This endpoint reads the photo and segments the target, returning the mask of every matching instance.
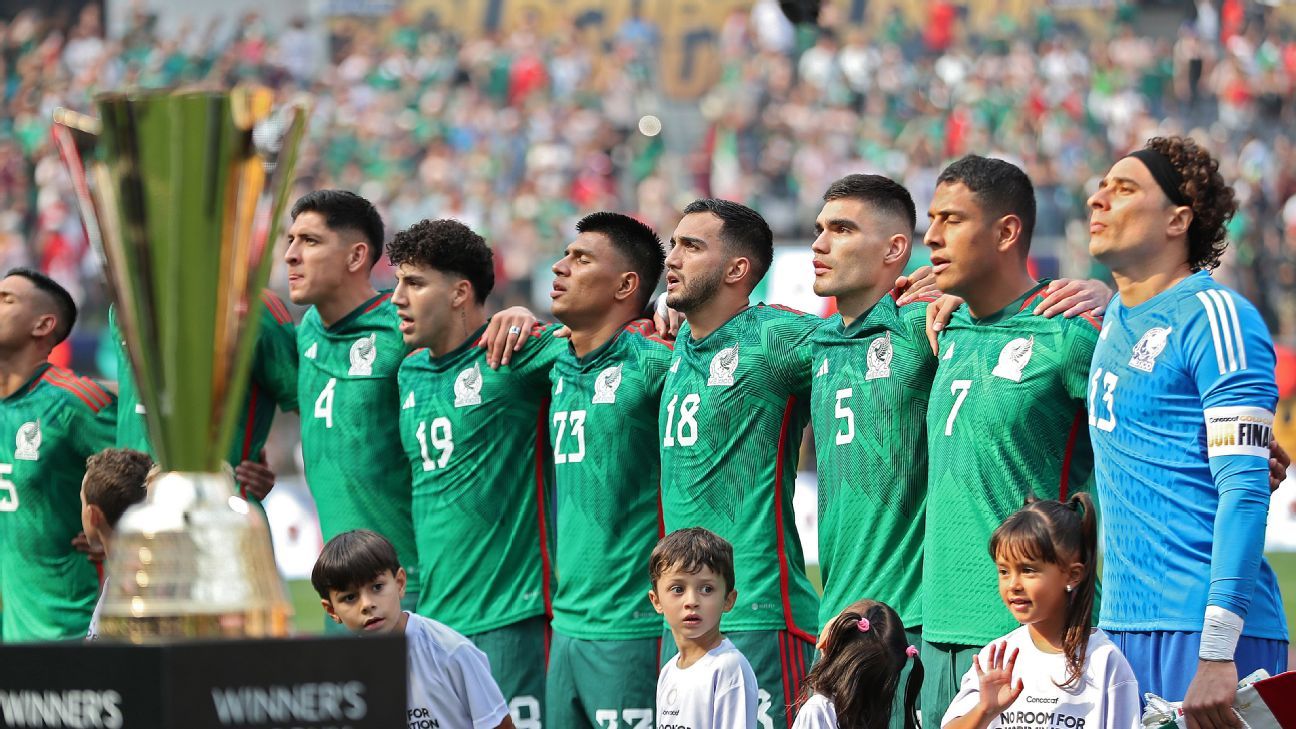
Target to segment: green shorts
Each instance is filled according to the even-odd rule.
[[[982,647],[955,644],[931,643],[924,640],[919,650],[925,672],[920,701],[925,725],[938,727],[945,713],[957,694],[962,676],[972,667],[972,660],[980,651]]]
[[[489,631],[465,636],[487,655],[493,676],[507,702],[516,729],[536,729],[556,725],[549,721],[544,709],[546,664],[548,660],[550,636],[549,617],[540,615]]]
[[[350,631],[343,625],[334,621],[326,612],[323,619],[323,636],[328,637],[351,635]],[[418,600],[418,592],[407,591],[406,595],[402,598],[400,606],[403,611],[411,613],[416,613],[416,608]]]
[[[636,727],[653,725],[659,654],[661,639],[656,637],[625,640],[583,640],[569,637],[555,631],[551,646],[546,687],[545,726],[566,729],[605,729],[609,727]]]
[[[728,632],[724,634],[746,658],[756,676],[758,687],[757,727],[771,726],[780,729],[791,726],[795,713],[790,707],[795,706],[802,690],[804,679],[814,659],[815,643],[785,630],[773,631],[756,631]],[[659,666],[663,665],[679,652],[668,628],[664,634]]]

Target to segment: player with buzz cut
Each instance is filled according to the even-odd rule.
[[[274,419],[276,407],[286,412],[297,410],[298,364],[295,327],[291,315],[282,300],[270,290],[264,290],[261,295],[260,320],[246,396],[227,451],[226,461],[235,466],[240,496],[256,504],[264,499],[273,483],[273,474],[258,463]],[[126,349],[118,330],[114,307],[109,310],[108,336],[117,344],[118,412],[116,446],[152,454],[144,407],[140,402]],[[266,478],[243,476],[249,469],[262,470]]]
[[[1034,188],[1025,173],[1006,161],[969,155],[947,166],[938,178],[926,238],[938,287],[965,300],[941,334],[939,361],[927,408],[928,466],[929,477],[923,583],[923,715],[941,716],[957,692],[958,682],[980,648],[1017,625],[1003,608],[992,578],[996,568],[985,547],[993,530],[1029,497],[1066,500],[1073,492],[1091,489],[1093,459],[1086,422],[1088,368],[1100,324],[1089,315],[1048,318],[1037,313],[1037,304],[1047,296],[1048,281],[1037,281],[1028,273],[1027,258],[1035,216]]]
[[[808,580],[793,512],[792,497],[801,436],[809,415],[811,338],[824,319],[765,304],[749,305],[749,295],[772,263],[772,233],[759,213],[735,202],[704,198],[689,204],[674,232],[666,261],[667,305],[686,315],[663,390],[659,418],[664,526],[667,532],[698,525],[733,543],[737,584],[743,586],[741,602],[724,617],[723,631],[750,661],[760,687],[759,726],[790,726],[788,705],[795,702],[813,655],[818,618],[818,599]]]
[[[556,586],[553,602],[553,639],[547,677],[547,725],[567,728],[646,727],[652,724],[662,620],[643,598],[643,570],[659,536],[660,454],[655,444],[661,389],[673,355],[670,345],[654,335],[651,322],[639,319],[662,273],[664,254],[659,237],[646,225],[625,215],[598,211],[578,221],[577,234],[553,269],[552,312],[570,331],[569,346],[563,347],[550,374],[552,389],[548,433],[554,454],[557,513]]]
[[[916,214],[913,198],[901,184],[877,175],[852,174],[833,182],[824,194],[824,205],[815,222],[814,292],[821,296],[836,296],[838,312],[814,335],[811,417],[817,455],[819,560],[824,588],[819,620],[821,628],[864,594],[892,606],[902,618],[911,646],[920,643],[922,619],[921,582],[927,479],[926,409],[937,362],[926,336],[927,299],[901,305],[890,289],[909,261]],[[903,726],[903,711],[893,711],[893,725]]]
[[[1276,402],[1275,355],[1268,329],[1254,305],[1210,276],[1227,246],[1226,225],[1236,208],[1234,193],[1219,174],[1217,161],[1190,138],[1155,138],[1113,165],[1090,200],[1090,253],[1111,270],[1118,289],[1096,347],[1089,376],[1089,430],[1094,442],[1098,488],[1103,504],[1104,595],[1099,623],[1130,661],[1142,690],[1182,704],[1189,728],[1222,729],[1242,726],[1233,708],[1239,678],[1263,667],[1273,675],[1287,670],[1288,636],[1281,596],[1274,573],[1262,556],[1270,496],[1268,459]]]
[[[114,444],[116,398],[93,381],[49,363],[50,350],[66,339],[76,320],[76,306],[66,289],[45,275],[26,268],[11,269],[0,282],[0,417],[0,595],[4,606],[2,634],[5,642],[71,639],[86,636],[99,587],[95,568],[72,544],[82,528],[80,490],[88,456]]]
[[[443,622],[469,638],[486,654],[518,728],[535,727],[550,723],[543,707],[551,596],[551,491],[553,462],[547,438],[550,368],[566,343],[553,336],[557,326],[532,326],[526,345],[498,370],[487,365],[487,353],[476,345],[490,324],[484,304],[494,285],[493,253],[480,236],[455,220],[424,220],[393,236],[387,255],[397,270],[397,285],[392,297],[404,343],[414,350],[401,364],[398,377],[399,437],[404,449],[404,474],[413,481],[413,517],[423,586],[416,612]]]

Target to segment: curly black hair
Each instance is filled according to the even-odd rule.
[[[460,275],[471,283],[477,303],[482,305],[492,291],[495,280],[493,254],[482,237],[460,222],[452,219],[425,220],[395,234],[387,246],[387,254],[393,267],[405,264],[430,267],[439,271]]]
[[[1191,200],[1193,218],[1188,230],[1188,261],[1192,271],[1208,270],[1218,267],[1222,254],[1228,246],[1226,226],[1236,211],[1237,207],[1234,191],[1224,180],[1218,170],[1218,162],[1191,138],[1173,136],[1150,138],[1145,146],[1166,156],[1183,180],[1179,191]]]

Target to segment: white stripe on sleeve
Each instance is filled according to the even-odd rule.
[[[1244,340],[1232,294],[1227,291],[1219,291],[1218,293],[1226,303],[1236,344],[1238,356],[1239,368],[1243,370],[1247,369]]]
[[[1208,319],[1212,335],[1217,361],[1218,368],[1221,375],[1225,373],[1225,364],[1221,339],[1214,308],[1212,303],[1206,292],[1198,292],[1196,295],[1202,304]]]
[[[1215,306],[1221,330],[1221,337],[1223,341],[1227,357],[1228,367],[1227,371],[1232,372],[1238,369],[1235,346],[1235,336],[1221,292],[1217,290],[1209,290],[1208,295]]]

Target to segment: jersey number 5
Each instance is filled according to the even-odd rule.
[[[15,484],[6,477],[13,473],[13,465],[9,464],[0,464],[0,512],[12,512],[17,510],[19,506],[19,499]]]

